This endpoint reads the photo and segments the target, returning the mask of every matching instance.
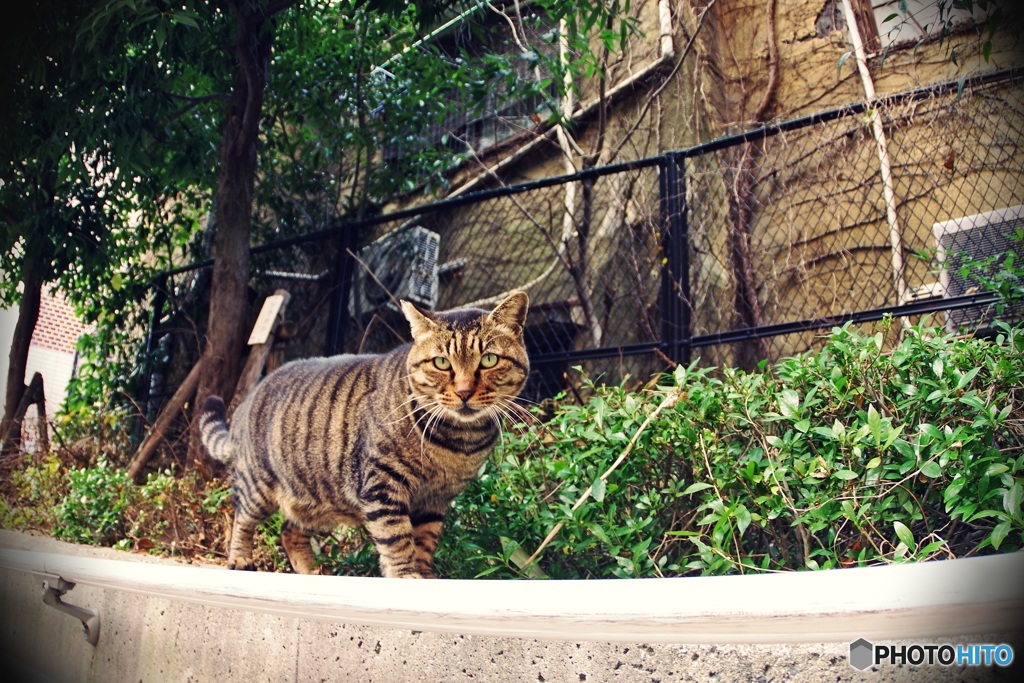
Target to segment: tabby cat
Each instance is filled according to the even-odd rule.
[[[406,301],[400,302],[414,341],[384,355],[348,355],[292,361],[268,375],[236,409],[229,432],[223,399],[212,395],[203,405],[199,422],[203,443],[214,460],[231,464],[235,519],[230,542],[228,568],[253,570],[253,535],[258,524],[279,508],[284,515],[281,542],[295,572],[316,572],[310,541],[312,534],[345,525],[364,525],[379,552],[381,572],[386,577],[433,578],[433,559],[448,506],[477,473],[498,439],[501,416],[522,409],[513,402],[527,380],[529,363],[522,336],[529,300],[524,292],[514,292],[489,312],[475,308],[425,314]]]

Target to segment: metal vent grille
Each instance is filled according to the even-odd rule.
[[[1013,238],[1024,230],[1024,204],[934,224],[933,231],[937,246],[937,255],[941,268],[941,282],[945,296],[956,296],[975,293],[985,288],[985,281],[997,274],[1009,253],[1014,254],[1015,262],[1020,263],[1023,256],[1021,240]],[[991,306],[976,306],[950,312],[946,323],[951,331],[971,331],[989,326],[996,312]],[[1004,320],[1013,324],[1024,319],[1024,302],[1017,301],[1010,304],[999,316]]]
[[[438,264],[439,236],[435,233],[422,228],[414,228],[416,243],[416,247],[411,262],[410,276],[407,293],[410,299],[430,309],[436,306],[438,282]]]
[[[360,262],[354,274],[350,313],[357,318],[373,313],[379,312],[383,307],[396,312],[397,308],[392,299],[406,299],[423,308],[433,310],[437,305],[439,235],[422,227],[416,226],[388,234],[360,250],[358,254]]]

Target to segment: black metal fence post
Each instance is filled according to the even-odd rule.
[[[169,275],[166,271],[156,277],[153,281],[154,296],[149,328],[146,338],[142,361],[143,369],[140,376],[136,399],[139,412],[135,422],[135,434],[141,434],[148,419],[148,406],[150,399],[152,379],[154,370],[153,354],[160,334],[159,328],[167,298],[167,284]]]
[[[661,293],[662,323],[662,339],[666,353],[674,362],[689,364],[691,357],[691,327],[689,259],[687,206],[685,199],[686,184],[684,156],[676,152],[669,152],[664,156],[659,168],[660,207],[662,223],[661,245],[663,251]]]
[[[340,250],[338,262],[334,274],[333,292],[326,336],[324,353],[329,356],[338,354],[342,352],[347,334],[349,321],[348,304],[355,261],[352,254],[357,247],[356,240],[357,229],[351,225],[343,231],[339,240]]]

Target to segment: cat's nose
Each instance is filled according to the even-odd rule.
[[[468,402],[469,399],[472,394],[472,389],[462,389],[455,392],[464,403]]]

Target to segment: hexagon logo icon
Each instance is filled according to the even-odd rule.
[[[864,638],[860,638],[850,644],[849,664],[858,670],[863,671],[870,667],[873,663],[874,646]]]

